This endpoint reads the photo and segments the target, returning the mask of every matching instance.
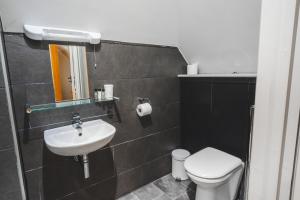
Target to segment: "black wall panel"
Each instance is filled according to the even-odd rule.
[[[255,86],[255,78],[182,78],[180,82],[181,92],[181,134],[183,147],[187,149],[193,153],[209,146],[219,149],[245,160],[248,152],[250,121],[250,106],[254,104]]]

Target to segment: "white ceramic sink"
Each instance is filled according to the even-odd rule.
[[[44,138],[46,145],[50,151],[56,154],[64,156],[71,156],[84,155],[95,151],[109,143],[113,138],[116,131],[115,127],[106,122],[102,120],[95,120],[91,121],[85,122],[80,126],[82,127],[81,132],[83,134],[80,134],[80,129],[76,129],[71,125],[52,129],[44,131]]]

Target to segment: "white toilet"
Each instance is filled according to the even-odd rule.
[[[244,163],[240,159],[236,157],[216,149],[209,147],[205,148],[192,155],[185,160],[184,166],[187,173],[191,180],[197,185],[196,194],[196,200],[234,200],[237,194],[238,188],[241,181],[242,176],[244,167]]]

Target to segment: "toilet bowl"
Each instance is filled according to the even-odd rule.
[[[242,176],[244,167],[244,163],[240,159],[236,157],[216,149],[208,147],[194,154],[187,158],[184,164],[185,169],[190,179],[197,185],[196,194],[196,200],[234,200],[237,194],[238,188],[241,181]]]

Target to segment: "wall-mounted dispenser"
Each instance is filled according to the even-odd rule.
[[[47,27],[28,25],[24,25],[24,32],[27,37],[34,40],[41,40],[58,41],[79,42],[85,42],[93,44],[97,44],[100,43],[101,35],[100,33],[94,32],[90,32],[77,30],[58,28],[51,27]]]
[[[151,106],[149,98],[142,98],[138,97],[138,101],[141,103],[137,105],[136,111],[139,117],[143,117],[149,115],[151,115],[152,111],[152,106]]]

